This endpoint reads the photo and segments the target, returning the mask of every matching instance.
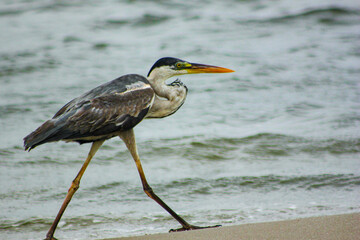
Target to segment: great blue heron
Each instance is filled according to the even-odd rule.
[[[24,138],[24,144],[25,150],[30,150],[44,143],[62,140],[83,143],[93,143],[85,161],[78,174],[72,182],[65,199],[53,223],[46,236],[46,240],[56,239],[53,236],[59,221],[73,195],[79,187],[80,180],[92,158],[105,140],[118,136],[124,141],[136,164],[145,193],[160,205],[180,223],[182,227],[173,231],[180,231],[204,228],[209,228],[191,225],[178,215],[159,198],[152,190],[145,177],[137,150],[133,129],[143,118],[163,118],[176,112],[184,103],[187,93],[187,88],[179,79],[169,84],[164,83],[168,78],[178,75],[200,73],[218,73],[235,72],[229,69],[215,66],[192,63],[176,58],[165,57],[158,60],[149,71],[147,78],[134,74],[125,75],[114,80],[101,85],[74,99],[65,105],[49,120],[44,123],[33,132]]]

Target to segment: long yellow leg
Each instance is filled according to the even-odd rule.
[[[132,129],[125,132],[123,132],[119,135],[122,140],[124,141],[134,160],[136,164],[137,169],[139,173],[143,187],[144,192],[151,198],[154,200],[161,206],[174,218],[182,225],[182,228],[174,230],[169,230],[172,231],[185,231],[189,230],[206,228],[219,227],[220,225],[205,227],[200,227],[191,225],[188,223],[176,213],[155,194],[150,186],[147,182],[141,163],[137,150],[136,144],[135,137],[133,130]]]
[[[93,142],[91,148],[85,161],[77,175],[73,181],[70,187],[63,203],[53,223],[46,236],[46,240],[52,240],[57,239],[53,237],[53,236],[57,226],[65,210],[72,198],[74,194],[79,188],[80,181],[86,169],[92,158],[101,146],[103,144],[104,140],[100,141]]]

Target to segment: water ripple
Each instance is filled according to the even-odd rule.
[[[174,181],[169,184],[162,186],[167,189],[172,188],[179,190],[183,188],[188,189],[194,189],[188,194],[207,194],[219,191],[227,194],[242,191],[249,191],[249,189],[256,189],[267,192],[268,191],[280,190],[281,188],[294,189],[302,189],[309,190],[323,188],[338,188],[356,186],[360,186],[360,177],[353,174],[322,174],[320,175],[298,176],[281,176],[271,175],[255,177],[254,176],[228,177],[211,180],[196,178],[189,178],[178,181]],[[159,186],[157,187],[161,189],[163,187]]]
[[[97,26],[95,27],[98,28],[104,29],[109,28],[116,28],[128,25],[135,27],[146,27],[156,25],[162,23],[171,19],[171,16],[163,15],[158,15],[147,13],[144,14],[136,18],[129,19],[127,18],[113,18],[109,19]]]
[[[246,19],[237,20],[238,23],[250,22],[257,23],[261,22],[278,23],[282,23],[286,24],[290,20],[296,20],[317,17],[319,23],[328,24],[337,24],[340,22],[335,17],[350,16],[355,16],[360,15],[360,9],[352,9],[344,7],[338,6],[325,6],[327,7],[309,8],[303,9],[297,12],[289,13],[282,13],[277,16],[256,18],[254,19],[250,17]]]
[[[189,138],[187,139],[182,138],[178,139],[164,139],[159,142],[152,141],[152,143],[141,144],[140,148],[145,156],[150,157],[180,156],[183,158],[189,158],[201,160],[221,160],[234,159],[234,154],[238,154],[239,151],[254,156],[288,156],[301,153],[314,155],[325,154],[338,154],[360,153],[360,138],[338,139],[311,139],[287,135],[268,133],[261,133],[241,138],[217,138],[193,140]]]

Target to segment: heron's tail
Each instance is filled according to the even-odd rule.
[[[59,126],[56,121],[56,120],[52,119],[50,120],[49,120],[44,123],[34,131],[28,135],[23,139],[24,141],[24,146],[25,150],[29,150],[29,151],[37,146],[47,142],[60,140],[58,139],[54,139],[53,137],[59,130],[62,126]]]

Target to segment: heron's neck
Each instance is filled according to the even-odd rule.
[[[165,80],[167,80],[170,76],[165,76],[150,74],[148,79],[156,95],[155,99],[152,106],[147,115],[146,118],[160,118],[168,116],[174,113],[181,107],[184,102],[186,98],[187,92],[187,88],[182,84],[173,84],[169,85],[165,84]]]
[[[148,77],[148,81],[149,81],[151,86],[154,90],[156,94],[157,95],[161,97],[166,98],[169,100],[171,99],[171,87],[168,86],[165,82],[168,78],[172,77],[171,75],[161,72],[157,71],[153,71]]]

